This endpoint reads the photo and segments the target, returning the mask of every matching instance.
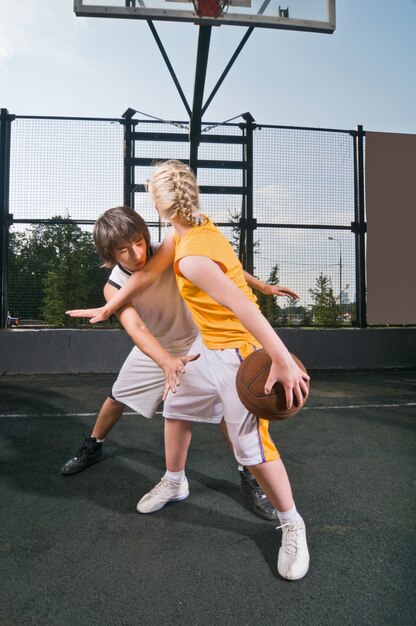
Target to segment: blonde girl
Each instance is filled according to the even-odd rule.
[[[138,290],[145,288],[173,260],[179,289],[201,334],[190,349],[192,354],[200,353],[200,359],[186,365],[186,372],[175,392],[168,394],[164,407],[166,465],[180,477],[184,475],[187,450],[190,440],[190,421],[220,423],[223,416],[237,463],[248,467],[278,512],[282,530],[282,540],[277,563],[279,574],[290,581],[302,578],[308,570],[309,558],[304,521],[296,509],[287,472],[268,431],[268,423],[248,412],[241,403],[236,392],[235,377],[241,360],[259,346],[263,346],[273,361],[264,392],[269,393],[278,380],[285,388],[287,406],[291,407],[295,397],[299,402],[308,392],[307,385],[308,377],[296,364],[284,344],[259,310],[252,292],[245,281],[242,267],[229,243],[207,216],[200,212],[198,185],[191,170],[180,161],[168,161],[158,166],[148,185],[149,193],[160,216],[174,227],[172,234],[166,238],[158,252],[142,271],[132,276],[112,300],[99,310],[87,310],[83,312],[92,322],[101,321],[117,310]],[[138,511],[145,513],[160,509],[168,501],[182,499],[180,489],[175,493],[167,493],[164,478],[160,483],[139,501]]]

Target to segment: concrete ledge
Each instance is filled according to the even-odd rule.
[[[289,349],[303,360],[306,367],[310,369],[344,369],[348,370],[361,369],[375,369],[412,368],[416,367],[416,327],[408,328],[325,329],[281,329],[277,332]]]
[[[112,373],[118,372],[125,358],[131,349],[133,344],[129,336],[123,330],[60,330],[36,330],[14,329],[0,332],[0,373],[16,373],[39,374],[62,373]]]
[[[123,330],[36,330],[15,329],[0,331],[0,374],[98,373],[117,373],[133,344],[128,335]],[[279,329],[278,333],[290,350],[302,359],[307,369],[369,369],[412,368],[416,367],[416,328],[370,328],[366,329]]]

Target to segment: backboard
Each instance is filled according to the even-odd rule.
[[[326,33],[332,33],[335,29],[335,0],[74,0],[74,10],[77,16],[120,18],[189,22],[199,25],[208,25],[212,26],[231,25],[250,27],[260,27]]]

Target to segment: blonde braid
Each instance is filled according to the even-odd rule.
[[[163,216],[169,219],[176,218],[180,219],[183,223],[194,225],[201,223],[201,218],[195,214],[199,209],[199,192],[195,177],[191,170],[181,162],[177,161],[167,161],[159,166],[149,183],[149,190],[154,200],[157,204]]]
[[[178,201],[178,209],[177,213],[179,218],[186,223],[193,225],[194,221],[194,217],[193,214],[197,208],[192,201],[191,197],[193,180],[190,181],[189,171],[185,170],[180,173],[177,169],[175,179]]]

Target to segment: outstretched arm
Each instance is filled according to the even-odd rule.
[[[269,394],[275,382],[279,381],[285,388],[287,407],[291,408],[295,396],[299,403],[309,394],[306,382],[310,378],[296,364],[286,347],[256,306],[221,270],[215,262],[206,257],[198,256],[183,257],[179,262],[179,266],[181,273],[198,287],[222,305],[233,311],[248,331],[252,333],[265,349],[271,358],[272,362],[270,373],[265,385],[265,393]]]
[[[296,292],[291,289],[281,286],[277,284],[269,284],[259,279],[244,271],[244,276],[247,283],[251,289],[255,289],[261,292],[265,295],[269,295],[282,296],[287,297],[294,301],[299,300],[299,296]]]
[[[72,317],[91,318],[90,321],[93,324],[107,320],[113,314],[130,301],[135,294],[144,290],[165,270],[173,263],[174,253],[174,234],[172,230],[165,238],[157,251],[152,258],[148,261],[143,269],[132,274],[123,286],[104,306],[96,308],[71,310],[65,312]]]
[[[188,362],[196,359],[199,355],[175,357],[168,352],[151,333],[133,305],[127,304],[118,311],[117,315],[124,328],[139,349],[153,360],[163,370],[165,378],[165,383],[163,395],[163,401],[169,390],[176,393],[176,387],[180,385],[179,375],[183,373]],[[107,301],[116,295],[118,289],[107,283],[104,288],[104,296]]]

